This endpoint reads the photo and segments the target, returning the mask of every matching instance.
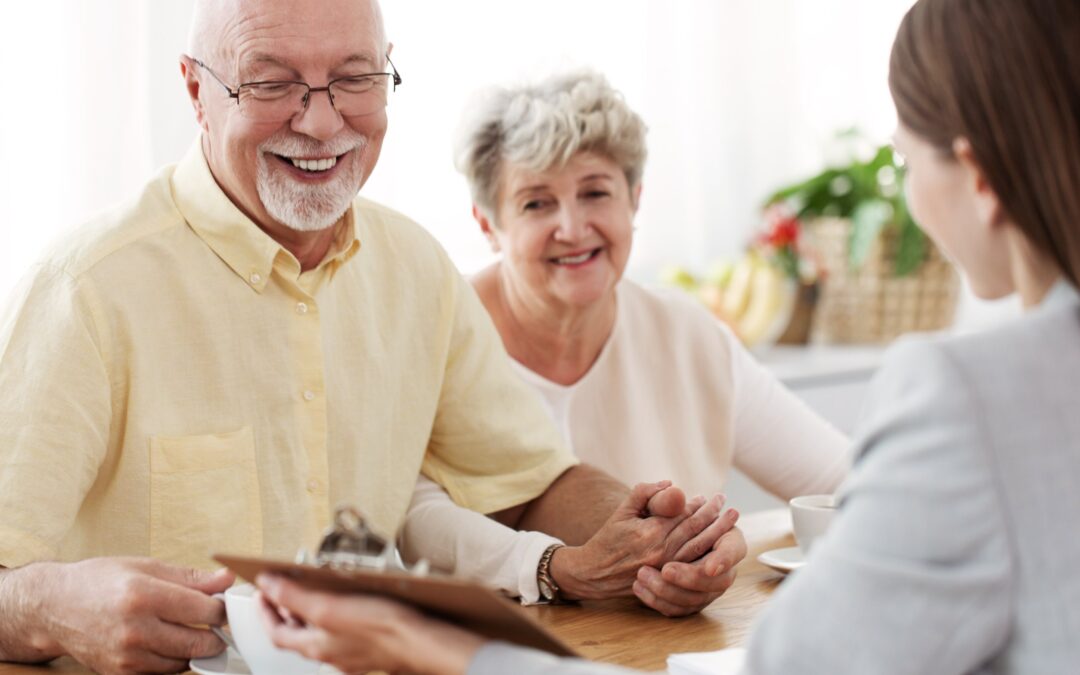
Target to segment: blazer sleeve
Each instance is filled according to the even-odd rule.
[[[628,675],[641,672],[605,664],[591,662],[579,659],[559,658],[545,652],[515,646],[501,642],[491,642],[480,649],[469,666],[466,675],[503,675],[510,673],[517,675]]]
[[[967,673],[978,669],[1003,647],[1010,631],[1011,559],[999,491],[975,396],[943,346],[928,342],[906,342],[891,350],[872,387],[871,401],[857,437],[855,471],[841,489],[840,513],[809,557],[809,564],[786,580],[762,616],[750,642],[746,671],[753,674],[815,672],[844,673]]]

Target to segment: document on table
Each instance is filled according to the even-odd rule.
[[[669,656],[667,662],[669,675],[736,675],[745,663],[746,651],[742,648],[733,648],[710,652],[673,654]]]

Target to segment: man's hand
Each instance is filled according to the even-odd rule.
[[[637,485],[596,534],[580,547],[565,547],[557,550],[551,560],[551,574],[567,599],[596,599],[632,595],[639,568],[644,566],[659,568],[668,561],[693,560],[708,550],[731,525],[723,528],[723,520],[718,518],[722,504],[721,498],[691,500],[688,504],[680,490],[664,482]]]
[[[746,541],[741,531],[733,526],[739,515],[733,510],[727,510],[718,522],[728,523],[728,530],[716,542],[709,553],[692,562],[673,561],[665,564],[659,570],[654,566],[644,566],[640,568],[633,586],[633,592],[644,604],[667,616],[683,616],[700,611],[727,590],[735,580],[735,565],[745,557],[747,550]]]
[[[129,558],[97,558],[69,564],[39,563],[4,573],[3,606],[19,608],[18,617],[9,617],[29,648],[21,660],[45,661],[67,653],[98,673],[175,672],[186,670],[188,659],[212,656],[224,650],[224,644],[208,630],[191,627],[195,625],[219,625],[225,622],[224,604],[209,595],[226,590],[235,579],[226,569],[213,573],[175,567],[151,559]]]

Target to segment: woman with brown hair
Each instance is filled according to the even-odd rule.
[[[1080,515],[1080,416],[1076,411],[1076,384],[1080,379],[1080,26],[1080,2],[1064,0],[919,0],[904,19],[893,47],[889,79],[899,118],[896,147],[907,159],[907,187],[912,214],[961,267],[978,295],[993,299],[1017,292],[1026,310],[1022,319],[979,335],[905,341],[891,350],[874,384],[873,399],[857,436],[855,470],[841,492],[841,509],[829,532],[817,542],[806,566],[783,584],[758,624],[750,642],[745,670],[752,673],[1073,673],[1080,662],[1080,550],[1074,527]],[[274,640],[347,669],[374,667],[436,673],[604,673],[616,669],[551,657],[479,638],[382,599],[317,595],[273,578],[261,583],[269,600],[307,618],[318,605],[317,625],[272,624]]]

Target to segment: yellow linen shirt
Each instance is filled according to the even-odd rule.
[[[433,239],[412,220],[357,197],[328,256],[317,268],[301,273],[296,259],[243,215],[216,185],[197,143],[179,165],[165,169],[134,201],[78,230],[43,258],[18,289],[0,328],[0,565],[11,567],[42,559],[72,560],[101,555],[148,555],[179,564],[212,568],[212,551],[291,558],[299,547],[314,545],[338,503],[357,504],[384,536],[397,532],[420,470],[444,486],[460,505],[488,513],[530,500],[575,462],[535,397],[513,374],[498,335],[472,290]]]

